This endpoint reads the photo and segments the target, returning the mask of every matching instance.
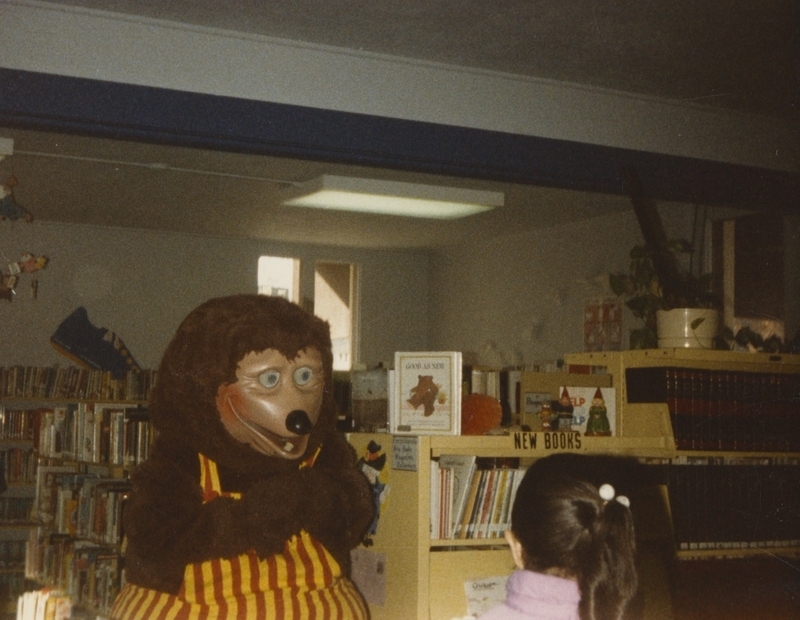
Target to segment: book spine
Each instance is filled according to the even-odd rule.
[[[687,450],[691,450],[693,446],[692,439],[693,425],[691,403],[691,374],[688,369],[678,368],[675,373],[675,417],[674,415],[675,423],[674,428],[676,445],[678,449]]]
[[[469,527],[477,500],[479,492],[483,470],[474,469],[470,482],[469,481],[470,488],[463,514],[457,529],[456,536],[459,540],[468,538]]]

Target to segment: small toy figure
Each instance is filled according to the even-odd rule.
[[[17,280],[16,276],[12,276],[7,274],[3,274],[0,277],[0,299],[4,299],[8,301],[12,301]]]
[[[558,401],[552,403],[552,409],[555,415],[555,419],[553,425],[554,430],[572,431],[574,408],[566,385],[562,391]]]
[[[381,445],[371,440],[368,445],[364,456],[360,458],[357,464],[359,468],[365,475],[369,481],[372,489],[375,511],[374,517],[363,542],[364,546],[370,546],[374,543],[371,537],[377,533],[377,528],[380,515],[380,507],[385,498],[388,491],[387,485],[380,480],[380,475],[386,464],[386,455],[383,451]]]
[[[29,223],[33,221],[33,215],[26,209],[17,203],[14,197],[12,189],[17,183],[16,178],[12,175],[5,185],[0,185],[0,220],[16,220],[22,217],[25,221]]]
[[[17,275],[21,273],[25,273],[30,274],[42,269],[46,266],[49,260],[47,256],[35,256],[31,253],[24,253],[18,262],[8,264],[8,272],[12,275]]]
[[[557,415],[553,412],[552,407],[550,402],[544,402],[540,411],[539,411],[538,415],[542,423],[542,428],[544,431],[548,431],[552,430],[553,426],[553,422]]]
[[[24,253],[17,264],[21,272],[29,274],[44,268],[47,264],[49,260],[48,257],[43,255],[39,256],[35,256],[30,253]]]
[[[25,252],[17,262],[9,263],[6,269],[2,274],[2,279],[0,282],[0,299],[12,300],[15,293],[15,289],[21,274],[31,274],[46,267],[49,260],[47,256],[41,255],[36,257],[33,253]],[[35,299],[38,288],[38,283],[34,280],[32,284],[32,294]]]
[[[598,387],[593,397],[591,406],[589,410],[589,417],[585,434],[587,436],[611,436],[611,430],[604,399],[600,388]]]

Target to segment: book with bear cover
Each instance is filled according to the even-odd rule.
[[[396,352],[392,398],[394,403],[390,410],[390,432],[396,434],[426,434],[459,435],[461,431],[461,389],[462,357],[460,352]]]

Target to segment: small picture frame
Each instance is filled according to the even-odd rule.
[[[461,389],[462,357],[460,352],[423,351],[421,352],[396,352],[390,425],[390,432],[394,434],[427,435],[459,435],[461,430]]]

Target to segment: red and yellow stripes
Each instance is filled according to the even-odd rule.
[[[187,566],[181,591],[176,596],[127,584],[118,597],[111,614],[112,620],[147,620],[316,619],[365,620],[368,616],[363,600],[350,580],[342,577],[339,565],[324,547],[304,531],[287,542],[283,553],[260,560],[253,551],[228,559],[216,559]],[[207,502],[220,495],[235,496],[221,491],[215,464],[201,455],[201,485]]]

